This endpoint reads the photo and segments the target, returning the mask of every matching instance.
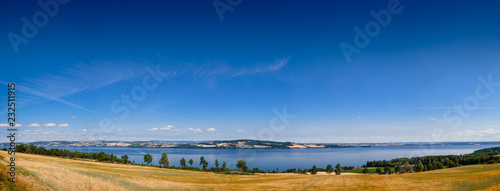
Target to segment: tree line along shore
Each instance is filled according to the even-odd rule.
[[[15,152],[43,155],[65,158],[87,160],[93,160],[99,162],[147,166],[152,166],[162,168],[179,169],[230,174],[244,174],[267,173],[294,173],[315,175],[319,172],[334,173],[339,176],[342,172],[387,174],[400,173],[410,173],[457,167],[464,165],[487,164],[500,163],[500,147],[481,149],[470,154],[458,155],[452,155],[430,156],[406,158],[398,158],[390,160],[369,161],[359,169],[352,166],[342,166],[337,163],[334,168],[330,163],[324,168],[314,165],[308,169],[293,168],[279,171],[279,169],[273,170],[262,170],[258,168],[249,168],[244,160],[238,160],[236,164],[237,169],[231,169],[227,167],[226,161],[219,161],[217,158],[214,162],[214,167],[208,168],[209,163],[202,155],[198,163],[194,163],[194,159],[180,159],[180,166],[174,166],[170,164],[167,153],[163,153],[158,161],[158,166],[150,164],[155,160],[150,154],[145,154],[144,159],[144,163],[139,164],[134,161],[128,160],[128,156],[124,155],[119,158],[115,155],[102,152],[96,153],[88,153],[55,148],[47,149],[43,147],[38,147],[31,144],[29,145],[20,144],[15,146]],[[1,150],[7,150],[7,147]]]

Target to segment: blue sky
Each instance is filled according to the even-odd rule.
[[[333,142],[500,141],[500,64],[500,28],[498,24],[500,1],[483,1],[472,3],[449,1],[402,0],[352,1],[234,1],[156,1],[137,2],[129,1],[40,1],[52,3],[47,11],[35,1],[20,1],[8,0],[0,7],[1,23],[0,60],[2,64],[0,84],[16,82],[18,98],[19,141],[68,140],[204,140],[245,138],[303,142]],[[354,47],[359,51],[346,56],[341,47],[342,42]],[[385,27],[370,12],[390,14],[390,20],[384,16]],[[8,123],[5,104],[0,104],[0,113]],[[361,47],[356,27],[366,36]],[[161,80],[151,74],[161,70]],[[6,95],[0,95],[0,102],[6,102]]]

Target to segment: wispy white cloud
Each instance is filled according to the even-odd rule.
[[[39,124],[34,123],[27,126],[28,127],[41,127],[41,125]]]
[[[59,124],[59,127],[68,127],[70,125],[68,124]]]
[[[177,127],[170,125],[165,126],[160,128],[155,127],[155,128],[146,129],[146,131],[161,131],[178,132],[183,133],[188,132],[199,133],[203,132],[203,130],[198,128],[186,128],[188,129],[176,128]],[[208,130],[207,128],[207,132],[215,132],[215,129],[213,128],[209,128]]]
[[[144,67],[144,63],[140,64],[132,61],[125,60],[113,61],[115,62],[103,61],[92,61],[88,63],[78,63],[64,69],[57,74],[47,74],[27,79],[17,84],[17,89],[27,95],[31,96],[30,100],[42,99],[54,101],[89,112],[94,112],[87,108],[76,103],[62,99],[66,96],[85,91],[89,91],[110,85],[121,81],[143,76],[147,73]],[[202,76],[221,75],[225,75],[231,77],[250,75],[264,74],[279,71],[287,65],[290,57],[285,57],[269,63],[256,64],[256,66],[243,68],[236,67],[232,67],[228,64],[219,64],[215,63],[198,65],[190,63],[185,63],[165,65],[161,65],[169,75],[171,77],[186,74]],[[3,85],[8,82],[0,81]],[[76,118],[76,115],[71,118]]]
[[[206,132],[212,133],[216,131],[216,129],[214,128],[209,128],[205,130],[208,131]]]
[[[85,132],[63,132],[55,131],[47,129],[29,129],[19,133],[23,138],[23,140],[30,140],[43,141],[64,140],[72,140],[70,141],[77,140],[85,140],[86,136],[85,137]]]
[[[64,69],[57,74],[48,74],[26,79],[22,82],[16,83],[16,90],[23,92],[25,96],[28,94],[34,96],[30,99],[34,100],[42,98],[48,100],[60,102],[69,106],[91,112],[91,110],[72,102],[67,101],[62,99],[63,97],[84,91],[91,90],[107,86],[123,80],[131,79],[135,77],[142,76],[145,72],[141,65],[128,61],[121,60],[116,62],[94,61],[87,63],[82,63],[74,64],[70,67]],[[3,85],[7,83],[3,81],[0,81]]]
[[[362,119],[364,117],[362,116],[359,116],[355,118],[359,119]]]
[[[75,116],[70,117],[73,119],[74,119],[78,118]]]
[[[183,133],[187,132],[200,133],[203,131],[201,129],[197,128],[189,128],[187,129],[173,129],[169,131],[174,132],[185,132]]]
[[[181,63],[180,65],[174,66],[174,69],[170,69],[172,76],[186,75],[203,76],[211,76],[218,75],[230,77],[235,77],[251,75],[261,75],[279,71],[289,64],[290,57],[288,56],[276,60],[271,62],[267,62],[257,63],[252,66],[248,67],[237,67],[227,63],[222,62],[206,63],[201,64],[191,63]],[[169,60],[160,55],[157,56],[168,62]]]
[[[187,129],[183,129],[180,131],[187,132],[200,133],[203,131],[200,129],[189,128]]]
[[[8,124],[0,124],[0,127],[10,127],[10,125]],[[20,124],[15,124],[14,128],[15,126],[17,128],[18,127],[22,127],[22,125]]]
[[[290,57],[284,57],[286,58],[279,59],[274,62],[270,63],[263,64],[260,66],[253,68],[249,68],[235,69],[233,72],[233,77],[246,75],[261,74],[262,74],[279,71],[280,70],[287,65],[288,65],[288,61]]]
[[[80,109],[93,113],[92,111],[84,107],[79,105],[62,99],[53,95],[40,92],[28,87],[20,85],[18,85],[16,86],[18,90],[23,92],[29,94],[40,97],[40,98],[44,98],[48,100],[56,101],[72,107]]]
[[[47,123],[42,126],[46,127],[54,127],[58,126],[54,123]]]
[[[244,130],[236,130],[236,132],[240,133],[244,132]]]
[[[144,73],[144,69],[134,62],[123,60],[113,62],[101,61],[92,61],[88,63],[77,63],[63,70],[57,75],[43,75],[36,78],[26,79],[27,82],[36,90],[40,90],[40,92],[52,95],[56,97],[62,97],[87,90],[89,90],[107,86],[120,81],[137,77],[138,73]]]
[[[160,130],[170,130],[176,127],[173,127],[175,126],[169,125],[167,126],[161,127]]]

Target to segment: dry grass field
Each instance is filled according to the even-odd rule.
[[[21,167],[17,179],[22,190],[73,190],[77,191],[90,190],[229,190],[500,190],[500,164],[486,165],[475,165],[427,172],[395,175],[359,175],[345,174],[340,176],[323,174],[317,175],[227,175],[204,172],[189,171],[139,166],[93,162],[17,153],[17,165]],[[6,160],[8,156],[6,151],[0,151],[0,155],[4,157],[0,165],[5,170]],[[3,190],[10,190],[5,184],[1,184]]]

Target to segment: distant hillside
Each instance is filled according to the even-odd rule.
[[[321,148],[337,148],[360,147],[385,146],[405,146],[440,145],[477,145],[500,144],[500,142],[454,142],[432,143],[416,143],[412,142],[408,143],[333,143],[305,143],[283,142],[246,139],[241,139],[237,140],[225,140],[203,141],[163,141],[159,140],[145,141],[104,141],[100,140],[96,141],[48,141],[24,142],[24,144],[32,144],[36,146],[51,147],[77,146],[96,147],[125,147],[148,148],[209,148],[232,149],[298,149]],[[0,143],[0,147],[9,147],[9,143]],[[484,151],[476,151],[480,153]]]

